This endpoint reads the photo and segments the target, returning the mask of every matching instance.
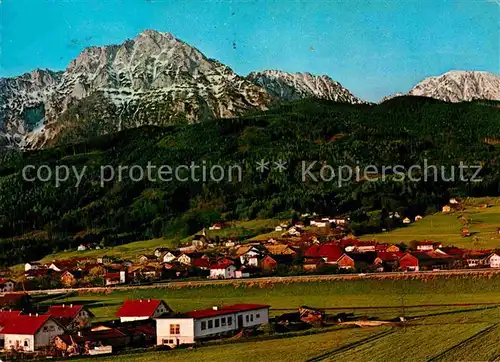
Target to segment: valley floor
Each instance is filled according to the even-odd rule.
[[[271,333],[267,340],[241,339],[227,344],[203,346],[194,349],[128,354],[99,358],[100,361],[123,361],[133,359],[139,362],[155,360],[162,361],[215,361],[222,360],[245,361],[266,361],[270,359],[282,361],[330,361],[337,360],[360,361],[446,361],[470,360],[483,361],[500,359],[500,277],[439,277],[431,276],[424,278],[410,278],[402,280],[362,280],[280,284],[266,283],[247,286],[229,285],[124,291],[116,291],[109,294],[75,294],[56,297],[57,302],[85,303],[100,320],[111,319],[124,299],[143,298],[162,298],[177,312],[203,308],[212,305],[251,302],[271,304],[271,316],[295,310],[303,304],[326,309],[327,315],[343,312],[380,320],[387,320],[404,316],[408,321],[406,326],[352,327],[336,327],[326,330],[316,330],[314,334],[306,334],[289,336]],[[54,299],[43,302],[53,303]]]

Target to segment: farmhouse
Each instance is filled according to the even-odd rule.
[[[128,275],[126,271],[122,270],[123,271],[113,272],[107,272],[105,275],[105,280],[106,286],[109,286],[123,284],[127,283],[128,279]]]
[[[139,300],[129,300],[125,301],[121,308],[117,312],[116,316],[119,317],[121,322],[127,322],[139,320],[143,320],[157,317],[163,314],[173,312],[170,308],[163,300],[149,299],[145,300],[141,299]]]
[[[269,306],[256,304],[237,304],[223,307],[217,307],[189,312],[182,314],[157,318],[157,345],[163,345],[176,346],[182,344],[192,344],[200,340],[212,338],[225,335],[230,335],[245,328],[255,328],[263,324],[267,324],[269,320]]]
[[[67,330],[80,329],[89,326],[90,322],[90,319],[95,316],[88,310],[81,305],[75,305],[71,304],[69,305],[61,304],[63,305],[50,306],[46,314],[52,316],[61,325]]]
[[[15,288],[15,282],[9,279],[0,279],[0,292],[13,292]]]
[[[210,276],[208,276],[212,279],[228,279],[235,278],[236,267],[232,264],[225,262],[217,262],[219,263],[212,264],[210,267]]]
[[[6,349],[10,349],[26,351],[32,351],[49,346],[57,335],[64,333],[63,327],[50,315],[29,315],[21,315],[10,317],[4,322],[4,327],[1,332],[4,334],[5,346]]]
[[[236,254],[240,259],[241,264],[246,265],[255,266],[255,267],[259,265],[259,260],[262,254],[258,249],[251,245],[244,245],[246,246],[241,246],[236,250]]]
[[[414,256],[409,253],[405,253],[398,261],[399,267],[402,271],[419,271],[419,260]]]
[[[494,253],[492,253],[485,258],[484,263],[490,267],[493,268],[499,268],[500,266],[500,257],[498,254]]]

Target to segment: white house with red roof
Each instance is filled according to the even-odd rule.
[[[50,315],[56,319],[61,325],[70,330],[83,328],[89,326],[91,317],[94,317],[93,313],[88,310],[82,305],[64,304],[60,305],[50,306],[46,314]]]
[[[13,292],[15,288],[15,282],[9,279],[0,279],[0,292]]]
[[[214,279],[231,279],[236,277],[236,272],[237,268],[232,264],[228,262],[225,262],[221,261],[210,265],[210,273],[209,278]]]
[[[64,329],[51,315],[33,315],[19,315],[6,318],[3,322],[3,327],[0,332],[4,335],[5,349],[10,349],[26,351],[32,351],[49,346],[53,343],[54,338],[58,335],[64,333]]]
[[[156,299],[141,299],[137,300],[129,300],[125,301],[121,308],[117,312],[116,316],[119,317],[121,322],[128,322],[132,321],[149,319],[158,317],[166,313],[170,313],[173,311],[171,309],[164,301]]]
[[[192,344],[199,340],[212,338],[220,336],[227,335],[240,331],[244,328],[255,328],[269,322],[269,305],[251,304],[238,304],[193,311],[177,315],[156,318],[157,345],[163,345],[176,346],[182,344]]]

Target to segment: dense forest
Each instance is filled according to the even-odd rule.
[[[216,221],[275,217],[292,213],[315,212],[329,215],[350,214],[354,232],[358,234],[394,227],[388,215],[395,211],[407,216],[435,212],[451,196],[500,195],[500,111],[496,102],[448,103],[420,97],[398,97],[377,105],[352,105],[321,101],[298,101],[236,119],[220,119],[198,124],[161,127],[146,126],[75,143],[68,143],[39,151],[5,154],[0,165],[0,264],[7,265],[38,258],[53,251],[75,247],[82,240],[75,236],[90,238],[104,246],[160,236],[187,236]],[[404,180],[390,174],[385,181],[364,179],[347,182],[302,180],[302,161],[319,161],[310,171],[319,177],[321,165],[363,167],[368,165],[387,166],[435,165],[448,167],[461,164],[481,165],[481,182]],[[101,183],[101,166],[139,165],[146,169],[149,162],[155,166],[202,165],[242,165],[242,179],[201,182],[188,179],[188,170],[183,170],[186,181],[136,181],[124,173],[123,179]],[[24,181],[21,172],[26,165],[48,165],[53,169],[60,164],[87,170],[77,188],[74,175],[57,187],[54,182]],[[269,169],[262,172],[256,169],[259,160],[270,160]],[[284,172],[273,170],[273,161],[287,161]],[[82,139],[82,130],[76,130],[75,139]]]

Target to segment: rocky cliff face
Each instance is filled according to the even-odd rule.
[[[422,96],[434,98],[449,102],[453,102],[470,101],[479,99],[494,100],[500,100],[500,76],[488,72],[472,71],[452,71],[439,76],[427,78],[418,84],[410,90],[409,95]]]
[[[93,114],[106,122],[108,131],[118,131],[124,128],[156,123],[195,122],[217,117],[232,117],[254,109],[266,109],[272,100],[264,89],[237,75],[228,67],[214,60],[206,58],[201,52],[167,33],[146,30],[133,39],[118,45],[86,48],[62,73],[38,70],[19,77],[0,80],[1,93],[0,116],[3,144],[25,147],[41,147],[57,135],[61,127],[53,125],[72,106],[85,102],[91,104],[84,108],[100,108]],[[73,114],[71,119],[66,119],[66,125],[85,122],[85,114]]]
[[[330,100],[339,102],[356,103],[364,103],[357,98],[339,83],[326,76],[316,76],[309,73],[289,73],[277,70],[266,70],[261,72],[252,72],[246,77],[252,82],[266,89],[269,94],[278,99],[291,101],[306,98],[313,98]]]

